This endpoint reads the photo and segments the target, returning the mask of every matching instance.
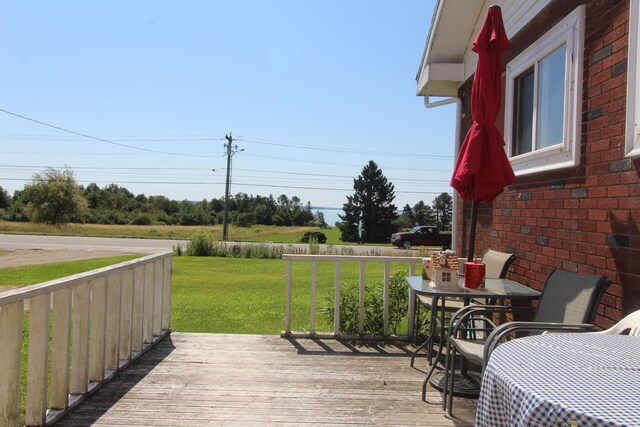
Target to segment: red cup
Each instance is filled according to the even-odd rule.
[[[475,261],[473,262],[466,262],[464,265],[464,286],[472,289],[476,289],[484,285],[486,268],[485,264]]]

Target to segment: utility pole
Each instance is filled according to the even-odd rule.
[[[223,215],[223,234],[222,238],[225,242],[228,238],[228,221],[229,201],[229,197],[231,182],[231,171],[232,159],[233,155],[239,151],[244,151],[244,149],[238,150],[238,146],[233,144],[233,138],[230,132],[225,138],[228,142],[224,146],[226,150],[227,162],[226,184],[225,189],[224,214]]]

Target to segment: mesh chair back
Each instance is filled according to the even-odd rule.
[[[499,278],[504,278],[510,265],[513,261],[515,257],[514,254],[504,253],[488,249],[482,257],[482,261],[485,265],[485,277],[490,279]]]
[[[580,323],[592,323],[602,295],[611,282],[607,280],[606,276],[575,273],[556,269],[551,274],[545,284],[540,297],[534,320],[541,322]]]

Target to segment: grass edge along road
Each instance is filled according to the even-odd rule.
[[[24,222],[18,222],[0,221],[0,233],[95,237],[115,237],[189,240],[193,234],[203,233],[209,235],[216,240],[222,240],[222,225],[205,226],[153,225],[148,226],[138,225],[71,224],[57,226]],[[324,233],[327,237],[327,244],[354,245],[355,243],[340,241],[341,233],[337,227],[322,229],[318,227],[290,227],[258,225],[249,227],[238,227],[229,225],[229,241],[289,243],[297,243],[304,233],[308,231],[318,231]]]

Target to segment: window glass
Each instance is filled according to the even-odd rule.
[[[534,68],[532,67],[521,75],[515,79],[514,86],[515,91],[514,110],[514,115],[513,154],[518,155],[530,152],[532,149],[532,134],[534,95]]]
[[[576,166],[580,160],[580,147],[582,108],[582,72],[584,47],[584,28],[585,6],[580,5],[521,52],[506,65],[505,84],[504,133],[507,153],[516,176]]]
[[[562,143],[563,139],[565,78],[566,44],[563,45],[551,53],[539,62],[538,100],[537,135],[537,149],[548,147]]]

